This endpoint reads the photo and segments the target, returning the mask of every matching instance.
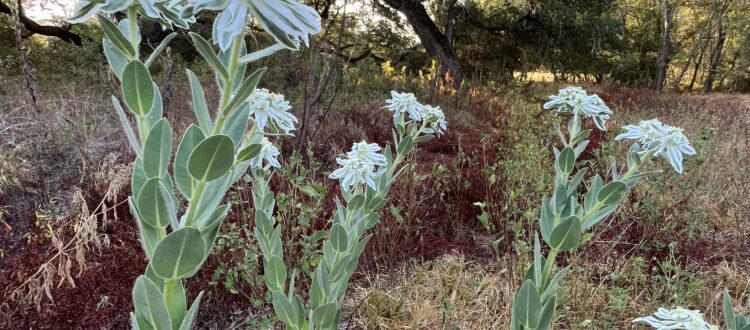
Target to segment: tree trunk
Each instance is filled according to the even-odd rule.
[[[699,55],[698,58],[695,63],[694,70],[688,89],[687,88],[688,92],[692,92],[700,66],[703,60],[704,53],[707,46],[703,46],[705,47],[702,47]]]
[[[726,33],[724,29],[722,24],[720,23],[719,27],[719,31],[717,43],[715,48],[711,55],[710,61],[710,65],[704,85],[704,92],[709,93],[711,92],[713,88],[714,80],[718,70],[718,66],[721,60],[722,52],[726,36]]]
[[[404,14],[430,57],[440,62],[441,77],[452,83],[456,88],[460,87],[463,79],[463,73],[459,62],[447,37],[441,33],[421,2],[417,0],[383,0],[389,6]]]
[[[653,86],[654,90],[661,90],[663,89],[670,58],[669,53],[670,49],[670,31],[671,29],[673,16],[677,6],[677,3],[672,4],[667,0],[660,1],[660,5],[662,20],[662,38],[660,54]]]

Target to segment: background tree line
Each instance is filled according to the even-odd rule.
[[[507,81],[515,76],[525,77],[530,73],[543,73],[553,80],[588,80],[598,82],[608,81],[630,86],[650,87],[656,89],[750,91],[750,0],[472,0],[344,0],[308,0],[321,14],[325,31],[313,41],[310,51],[322,57],[320,63],[327,63],[326,78],[331,78],[344,67],[388,65],[416,74],[421,70],[429,70],[434,59],[440,74],[458,87],[465,79],[478,83]],[[86,56],[76,56],[88,60],[95,59],[101,38],[90,27],[65,25],[61,19],[39,22],[28,16],[26,8],[41,5],[20,0],[0,0],[0,72],[4,75],[18,74],[18,45],[25,42],[32,62],[44,62],[45,58],[80,52],[72,49],[86,48]],[[168,34],[155,23],[141,22],[149,40],[157,42]],[[187,40],[178,38],[173,45],[179,55],[190,62],[194,57],[186,46]],[[212,14],[204,14],[198,20],[208,32],[213,20]],[[257,40],[260,44],[271,42],[258,32]],[[321,70],[315,70],[316,79],[321,79]],[[24,41],[19,42],[16,30]]]

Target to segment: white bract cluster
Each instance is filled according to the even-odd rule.
[[[601,130],[606,131],[605,122],[610,119],[613,112],[597,94],[587,95],[586,91],[579,87],[568,87],[560,90],[558,94],[550,96],[550,100],[542,106],[546,109],[551,109],[556,112],[561,113],[572,113],[575,120],[581,115],[592,119],[596,125]]]
[[[663,156],[678,173],[683,173],[683,154],[688,155],[695,155],[696,151],[690,144],[682,129],[680,128],[662,124],[658,119],[641,121],[639,125],[628,125],[623,128],[627,131],[616,137],[616,140],[628,139],[635,140],[640,142],[645,152],[650,152],[654,154]]]
[[[674,329],[697,330],[719,330],[717,326],[711,325],[704,320],[702,314],[696,310],[689,310],[679,307],[672,310],[670,310],[663,308],[659,308],[656,313],[652,316],[637,318],[632,321],[634,323],[641,323],[646,324],[658,330],[670,330]]]
[[[287,111],[291,109],[289,102],[285,100],[283,95],[270,92],[266,89],[256,89],[250,96],[247,101],[251,107],[252,114],[254,118],[256,127],[259,131],[263,132],[271,119],[277,128],[287,134],[291,131],[295,129],[295,125],[299,120],[291,113]]]
[[[385,108],[392,112],[397,122],[404,118],[404,113],[408,114],[410,120],[414,122],[422,122],[435,132],[435,134],[440,135],[447,129],[447,122],[444,114],[442,110],[439,106],[434,107],[429,105],[424,105],[417,101],[416,96],[412,93],[399,93],[393,90],[391,93],[391,99],[386,100],[386,104]]]
[[[381,147],[374,143],[367,144],[366,140],[353,144],[352,149],[343,157],[336,158],[336,162],[342,166],[334,171],[328,176],[332,179],[340,179],[343,190],[350,191],[357,185],[365,184],[374,189],[376,189],[375,178],[382,173],[380,167],[387,164],[385,156],[380,153]]]
[[[187,0],[190,4],[194,5],[196,12],[203,10],[213,10],[222,11],[216,18],[214,22],[213,33],[214,40],[222,50],[228,49],[231,45],[233,39],[241,34],[248,20],[248,14],[255,19],[264,30],[272,34],[277,41],[289,48],[296,49],[298,43],[302,40],[307,46],[309,36],[318,33],[321,27],[319,14],[312,8],[294,0]]]
[[[268,138],[264,137],[259,141],[261,147],[259,152],[257,156],[252,159],[251,166],[255,168],[260,168],[262,167],[265,171],[272,167],[278,168],[282,167],[277,158],[280,154],[280,151],[275,146]],[[262,164],[265,160],[265,165]]]
[[[142,14],[161,23],[163,25],[169,27],[173,25],[186,29],[196,21],[193,7],[189,5],[185,5],[185,1],[173,0],[141,0],[137,2]],[[76,3],[73,16],[66,20],[71,23],[82,23],[90,19],[99,11],[110,14],[122,11],[136,5],[136,0],[106,0],[102,1],[92,0],[81,0]]]

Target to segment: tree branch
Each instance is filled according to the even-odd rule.
[[[37,34],[56,37],[66,42],[75,44],[79,46],[82,45],[82,38],[78,35],[69,31],[70,26],[65,26],[61,27],[48,25],[42,25],[38,23],[26,16],[20,0],[18,2],[18,16],[25,29],[30,32],[30,35]],[[0,0],[0,14],[4,14],[11,15],[13,9]]]

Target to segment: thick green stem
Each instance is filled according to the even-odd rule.
[[[201,179],[198,185],[191,195],[190,203],[185,225],[190,226],[194,219],[196,210],[201,198],[204,187],[205,187],[206,181],[205,179]]]
[[[128,8],[127,16],[129,28],[129,39],[135,51],[135,58],[130,60],[139,60],[139,45],[137,41],[138,39],[137,11],[137,9],[134,5]]]
[[[549,277],[551,273],[553,265],[555,264],[555,259],[559,251],[555,248],[551,248],[547,256],[545,263],[545,265],[542,276],[542,283],[541,287],[544,288],[548,283]]]
[[[233,91],[233,80],[236,73],[239,62],[239,56],[241,49],[242,42],[241,36],[237,36],[233,42],[229,62],[228,76],[222,91],[222,98],[217,113],[217,120],[216,125],[214,128],[213,134],[220,134],[223,124],[227,117],[224,113],[224,109],[228,104],[231,99],[231,95]]]

